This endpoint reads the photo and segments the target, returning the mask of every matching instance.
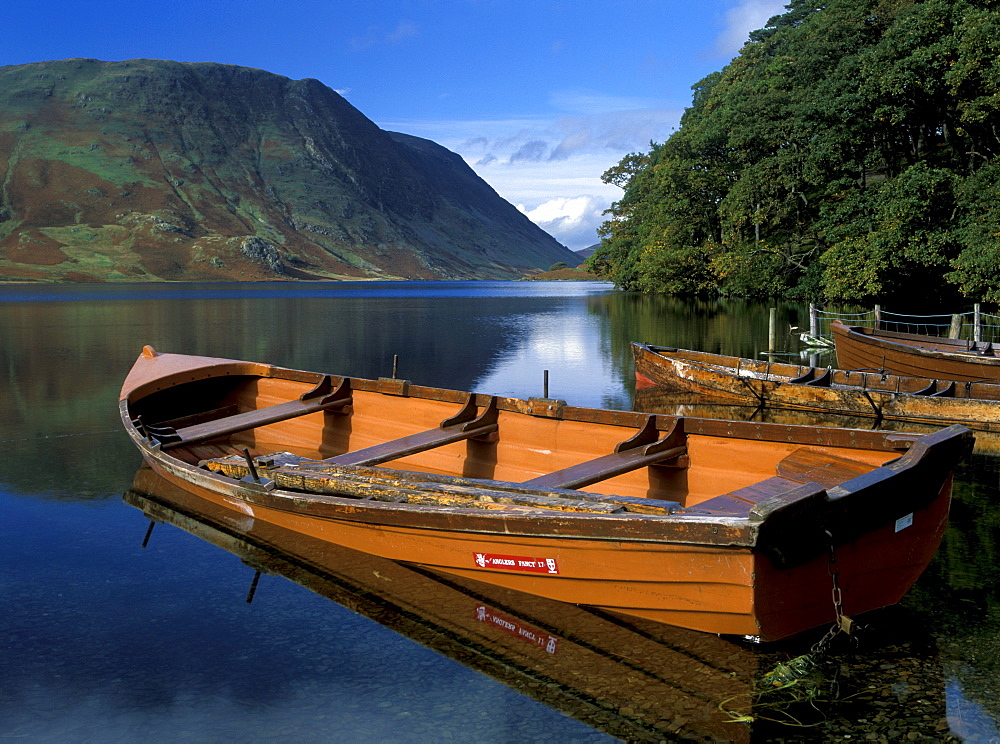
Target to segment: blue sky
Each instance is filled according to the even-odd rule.
[[[602,213],[622,192],[599,181],[602,173],[625,155],[667,138],[690,100],[692,85],[736,56],[749,32],[783,10],[784,0],[337,0],[8,0],[3,5],[4,44],[0,45],[0,66],[74,57],[114,60],[149,58],[230,63],[263,69],[295,79],[314,77],[339,92],[380,127],[431,139],[459,153],[492,187],[574,251],[594,243]]]

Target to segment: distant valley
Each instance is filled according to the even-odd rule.
[[[549,236],[486,184],[456,154],[428,140],[381,130],[338,94],[314,79],[292,80],[260,70],[219,64],[140,60],[118,62],[72,59],[0,68],[0,281],[59,282],[152,281],[253,281],[293,279],[508,279],[544,271],[559,262],[576,266],[581,258]]]

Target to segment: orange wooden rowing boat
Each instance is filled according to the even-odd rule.
[[[160,353],[145,346],[126,379],[119,398],[122,423],[147,462],[162,476],[243,515],[355,550],[533,594],[698,630],[774,640],[899,601],[932,558],[946,525],[953,467],[972,445],[972,433],[959,425],[926,436],[675,417],[573,407],[554,399],[513,399],[420,386],[398,379],[369,380],[297,371],[254,362]]]
[[[831,323],[839,367],[847,369],[859,369],[878,370],[900,375],[958,381],[1000,381],[1000,357],[992,343],[978,343],[966,340],[897,332],[850,325],[837,320]]]

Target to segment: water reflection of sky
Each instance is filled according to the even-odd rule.
[[[961,681],[953,677],[946,682],[946,700],[948,725],[951,732],[966,742],[988,743],[993,744],[1000,742],[1000,725],[981,704],[967,697]]]
[[[606,332],[602,329],[599,316],[588,314],[584,302],[563,308],[558,312],[523,315],[518,318],[519,333],[510,334],[517,344],[502,350],[484,374],[475,381],[475,390],[516,397],[542,397],[544,390],[544,371],[549,370],[549,397],[564,399],[572,405],[600,407],[629,408],[631,404],[607,354],[598,354],[597,350],[602,348]]]
[[[613,285],[602,282],[531,282],[433,281],[369,282],[275,282],[253,283],[168,283],[81,285],[0,285],[0,302],[74,301],[156,299],[203,299],[294,298],[408,297],[568,297],[609,291]]]
[[[18,499],[0,489],[0,543],[5,548],[0,573],[5,602],[0,628],[7,643],[0,660],[0,739],[61,742],[284,741],[530,741],[533,731],[551,731],[551,740],[607,742],[611,738],[561,714],[284,578],[264,574],[251,605],[244,602],[254,571],[234,556],[169,524],[157,525],[145,550],[140,545],[147,526],[142,514],[116,501],[97,507]],[[45,534],[45,550],[39,550],[39,532]]]

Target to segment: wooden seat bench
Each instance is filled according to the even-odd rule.
[[[721,510],[744,514],[761,502],[780,496],[785,496],[807,484],[816,484],[825,489],[833,487],[853,478],[872,471],[876,466],[824,452],[801,448],[789,454],[776,465],[777,476],[767,478],[756,483],[709,499],[694,505],[693,509]]]
[[[457,414],[441,422],[438,427],[365,448],[330,457],[318,462],[335,465],[370,466],[398,459],[456,442],[487,437],[497,432],[498,409],[496,396],[492,396],[482,412],[478,414],[474,394],[470,394],[469,399]]]
[[[748,513],[751,508],[757,504],[801,487],[802,483],[788,478],[775,476],[728,493],[710,498],[691,507],[693,509],[719,510],[742,514]]]
[[[553,488],[576,489],[651,465],[661,464],[684,455],[687,449],[683,442],[683,419],[677,419],[673,428],[661,438],[655,427],[655,416],[650,416],[641,430],[631,438],[618,444],[614,452],[525,481],[523,485],[541,489]]]
[[[777,464],[776,471],[778,475],[801,484],[813,482],[828,488],[839,485],[845,481],[872,471],[878,466],[827,453],[801,448],[792,452]]]
[[[352,401],[350,378],[344,378],[334,390],[332,379],[326,375],[313,389],[302,395],[299,399],[241,413],[237,413],[220,418],[177,428],[169,425],[162,425],[144,427],[149,436],[165,450],[198,443],[320,411],[346,412]]]

